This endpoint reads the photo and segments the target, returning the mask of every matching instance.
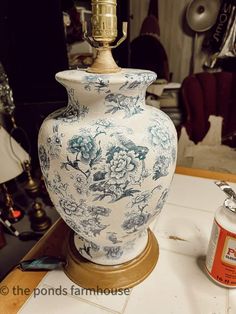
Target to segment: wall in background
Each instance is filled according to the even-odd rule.
[[[181,83],[185,77],[189,75],[191,70],[192,47],[195,34],[188,29],[184,30],[183,21],[186,7],[190,0],[159,0],[159,20],[161,36],[160,37],[161,42],[165,48],[168,56],[170,70],[173,74],[172,81]],[[131,40],[138,36],[139,34],[142,23],[148,12],[149,0],[130,0],[130,12],[131,16],[130,29],[130,38]],[[202,65],[206,57],[200,50],[201,43],[203,39],[203,35],[198,37],[198,43],[196,51],[195,66],[195,72],[202,72]]]

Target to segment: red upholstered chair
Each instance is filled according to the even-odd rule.
[[[184,107],[186,118],[183,124],[185,126],[190,139],[196,144],[202,140],[208,131],[210,126],[208,121],[209,115],[223,116],[222,137],[222,144],[224,144],[232,147],[236,147],[236,72],[219,72],[213,73],[204,72],[188,76],[183,82],[181,89],[182,103]]]

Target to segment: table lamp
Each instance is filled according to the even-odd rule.
[[[29,160],[29,156],[26,152],[10,135],[4,128],[4,127],[0,125],[0,159],[1,163],[0,172],[0,182],[4,195],[4,199],[6,210],[7,219],[12,222],[15,222],[22,218],[23,214],[22,210],[15,208],[14,203],[10,194],[7,189],[5,183],[15,178],[21,174],[24,170],[23,165],[24,160]]]
[[[148,226],[160,213],[166,200],[175,169],[177,141],[176,130],[168,116],[154,107],[146,106],[145,99],[146,88],[157,78],[153,71],[122,68],[116,64],[111,51],[125,39],[127,32],[127,24],[123,23],[123,36],[118,40],[116,8],[117,0],[92,0],[92,34],[87,36],[88,41],[97,49],[97,55],[93,63],[89,68],[63,71],[56,74],[57,81],[67,88],[68,96],[68,106],[49,115],[44,121],[39,131],[38,146],[39,159],[46,186],[53,204],[63,219],[72,230],[67,240],[63,241],[66,248],[66,262],[64,271],[71,280],[84,288],[121,289],[133,287],[145,279],[152,271],[157,263],[159,252],[157,240]]]

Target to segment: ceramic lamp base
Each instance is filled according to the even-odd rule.
[[[64,269],[67,276],[75,283],[84,288],[91,289],[95,289],[96,291],[118,289],[126,289],[135,286],[144,280],[153,270],[157,262],[159,255],[159,248],[158,243],[153,233],[148,228],[148,242],[143,252],[135,258],[130,261],[117,265],[108,266],[96,264],[87,260],[79,254],[74,244],[74,233],[72,232],[68,235],[67,250],[67,263]]]

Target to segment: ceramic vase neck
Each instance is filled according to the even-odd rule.
[[[134,106],[137,101],[140,105],[144,105],[145,95],[147,87],[156,79],[156,74],[150,71],[131,69],[125,69],[118,73],[106,74],[99,74],[89,73],[84,70],[70,70],[57,73],[56,78],[67,90],[68,94],[68,105],[74,107],[84,106],[97,111],[99,105],[99,108],[103,107],[108,110],[116,107],[128,105]]]

